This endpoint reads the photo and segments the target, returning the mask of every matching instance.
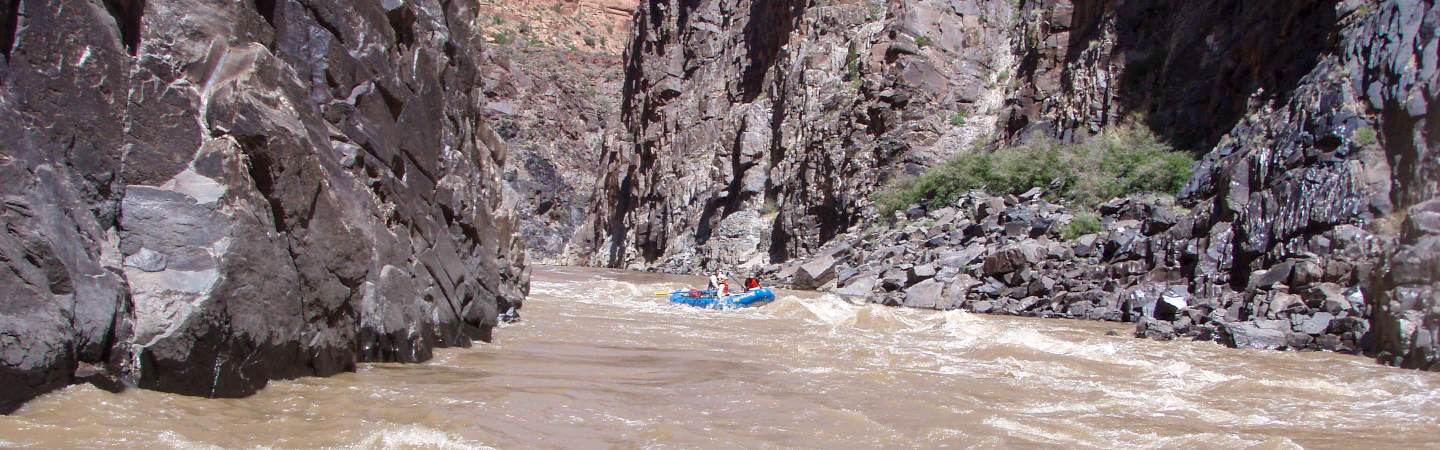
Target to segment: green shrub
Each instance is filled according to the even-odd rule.
[[[1060,230],[1062,238],[1066,240],[1072,240],[1088,234],[1097,233],[1101,231],[1101,224],[1098,215],[1088,212],[1083,212],[1078,214],[1070,222],[1063,226]]]
[[[962,126],[965,124],[968,117],[968,114],[963,111],[960,111],[951,116],[950,121],[952,125],[957,127]]]
[[[767,198],[764,202],[762,206],[761,213],[762,216],[768,216],[776,214],[779,212],[778,205],[775,200]]]
[[[492,43],[499,45],[507,45],[513,43],[514,39],[509,36],[505,33],[501,32],[495,32],[491,33]]]
[[[1357,129],[1354,134],[1357,143],[1363,146],[1369,146],[1377,143],[1378,141],[1377,135],[1375,130],[1368,126],[1364,126],[1364,127]]]
[[[925,36],[918,36],[915,40],[918,47],[922,49],[928,46],[932,43],[931,39]]]
[[[1190,154],[1172,149],[1143,127],[1120,126],[1111,129],[1080,144],[1063,144],[1053,140],[1044,140],[1022,146],[1005,148],[992,152],[973,151],[959,155],[919,176],[896,181],[871,197],[883,217],[890,217],[893,212],[917,203],[939,208],[972,190],[981,190],[998,195],[1017,195],[1036,187],[1045,189],[1047,199],[1064,201],[1075,206],[1090,209],[1113,198],[1143,192],[1177,193],[1190,176],[1194,159]]]

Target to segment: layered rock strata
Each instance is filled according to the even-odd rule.
[[[293,0],[218,3],[182,0],[122,1],[10,0],[0,12],[0,169],[4,202],[0,246],[0,410],[9,411],[28,398],[85,377],[115,378],[146,388],[196,395],[237,396],[252,393],[271,379],[342,372],[362,361],[423,361],[436,346],[469,345],[472,339],[488,339],[501,313],[518,309],[528,289],[528,270],[515,228],[514,197],[500,181],[506,147],[484,123],[477,56],[483,51],[473,6],[460,2],[363,2],[347,4]]]

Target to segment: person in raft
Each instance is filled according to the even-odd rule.
[[[729,294],[729,290],[728,283],[723,273],[717,270],[715,274],[710,277],[709,282],[708,289],[714,292],[717,298],[722,297]]]
[[[751,290],[759,288],[760,286],[758,279],[754,277],[751,277],[746,280],[744,288],[747,292]]]

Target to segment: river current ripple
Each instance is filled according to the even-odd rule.
[[[716,311],[673,305],[654,293],[703,283],[702,278],[568,267],[537,267],[521,322],[496,330],[497,343],[437,351],[435,360],[422,364],[362,364],[355,374],[274,382],[256,396],[242,399],[202,399],[134,389],[116,395],[87,386],[74,386],[33,401],[11,416],[0,416],[0,447],[263,448],[531,448],[804,447],[819,448],[972,447],[1219,448],[1440,447],[1440,374],[1388,368],[1361,357],[1336,354],[1235,350],[1204,342],[1158,342],[1127,337],[1133,328],[1122,324],[991,316],[854,304],[826,294],[781,291],[777,302],[760,308]]]

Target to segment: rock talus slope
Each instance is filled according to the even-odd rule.
[[[1237,346],[1338,348],[1373,353],[1386,362],[1421,368],[1437,368],[1436,211],[1440,143],[1434,118],[1440,9],[1429,1],[1119,2],[1053,0],[1019,2],[649,1],[641,4],[627,60],[623,123],[629,139],[607,153],[592,212],[571,243],[571,251],[592,264],[679,271],[724,267],[771,271],[799,285],[837,289],[889,303],[1137,321],[1140,335],[1213,337]],[[1076,142],[1126,121],[1141,124],[1171,144],[1200,156],[1177,204],[1136,199],[1101,208],[1102,233],[1063,243],[1057,228],[1075,216],[1025,198],[971,197],[940,211],[909,210],[906,220],[924,221],[884,233],[858,230],[880,221],[867,196],[896,176],[915,173],[961,151],[983,151],[1040,138]],[[988,149],[967,149],[985,133],[998,140]]]
[[[482,48],[472,4],[434,1],[337,3],[295,0],[220,3],[182,0],[45,1],[10,0],[0,10],[0,190],[5,206],[0,212],[0,293],[0,411],[59,386],[102,372],[143,387],[194,395],[235,396],[255,392],[270,379],[344,372],[360,361],[421,361],[437,346],[468,345],[472,339],[489,339],[500,314],[519,307],[528,288],[528,270],[515,228],[514,199],[500,179],[506,148],[484,122],[477,61]]]

